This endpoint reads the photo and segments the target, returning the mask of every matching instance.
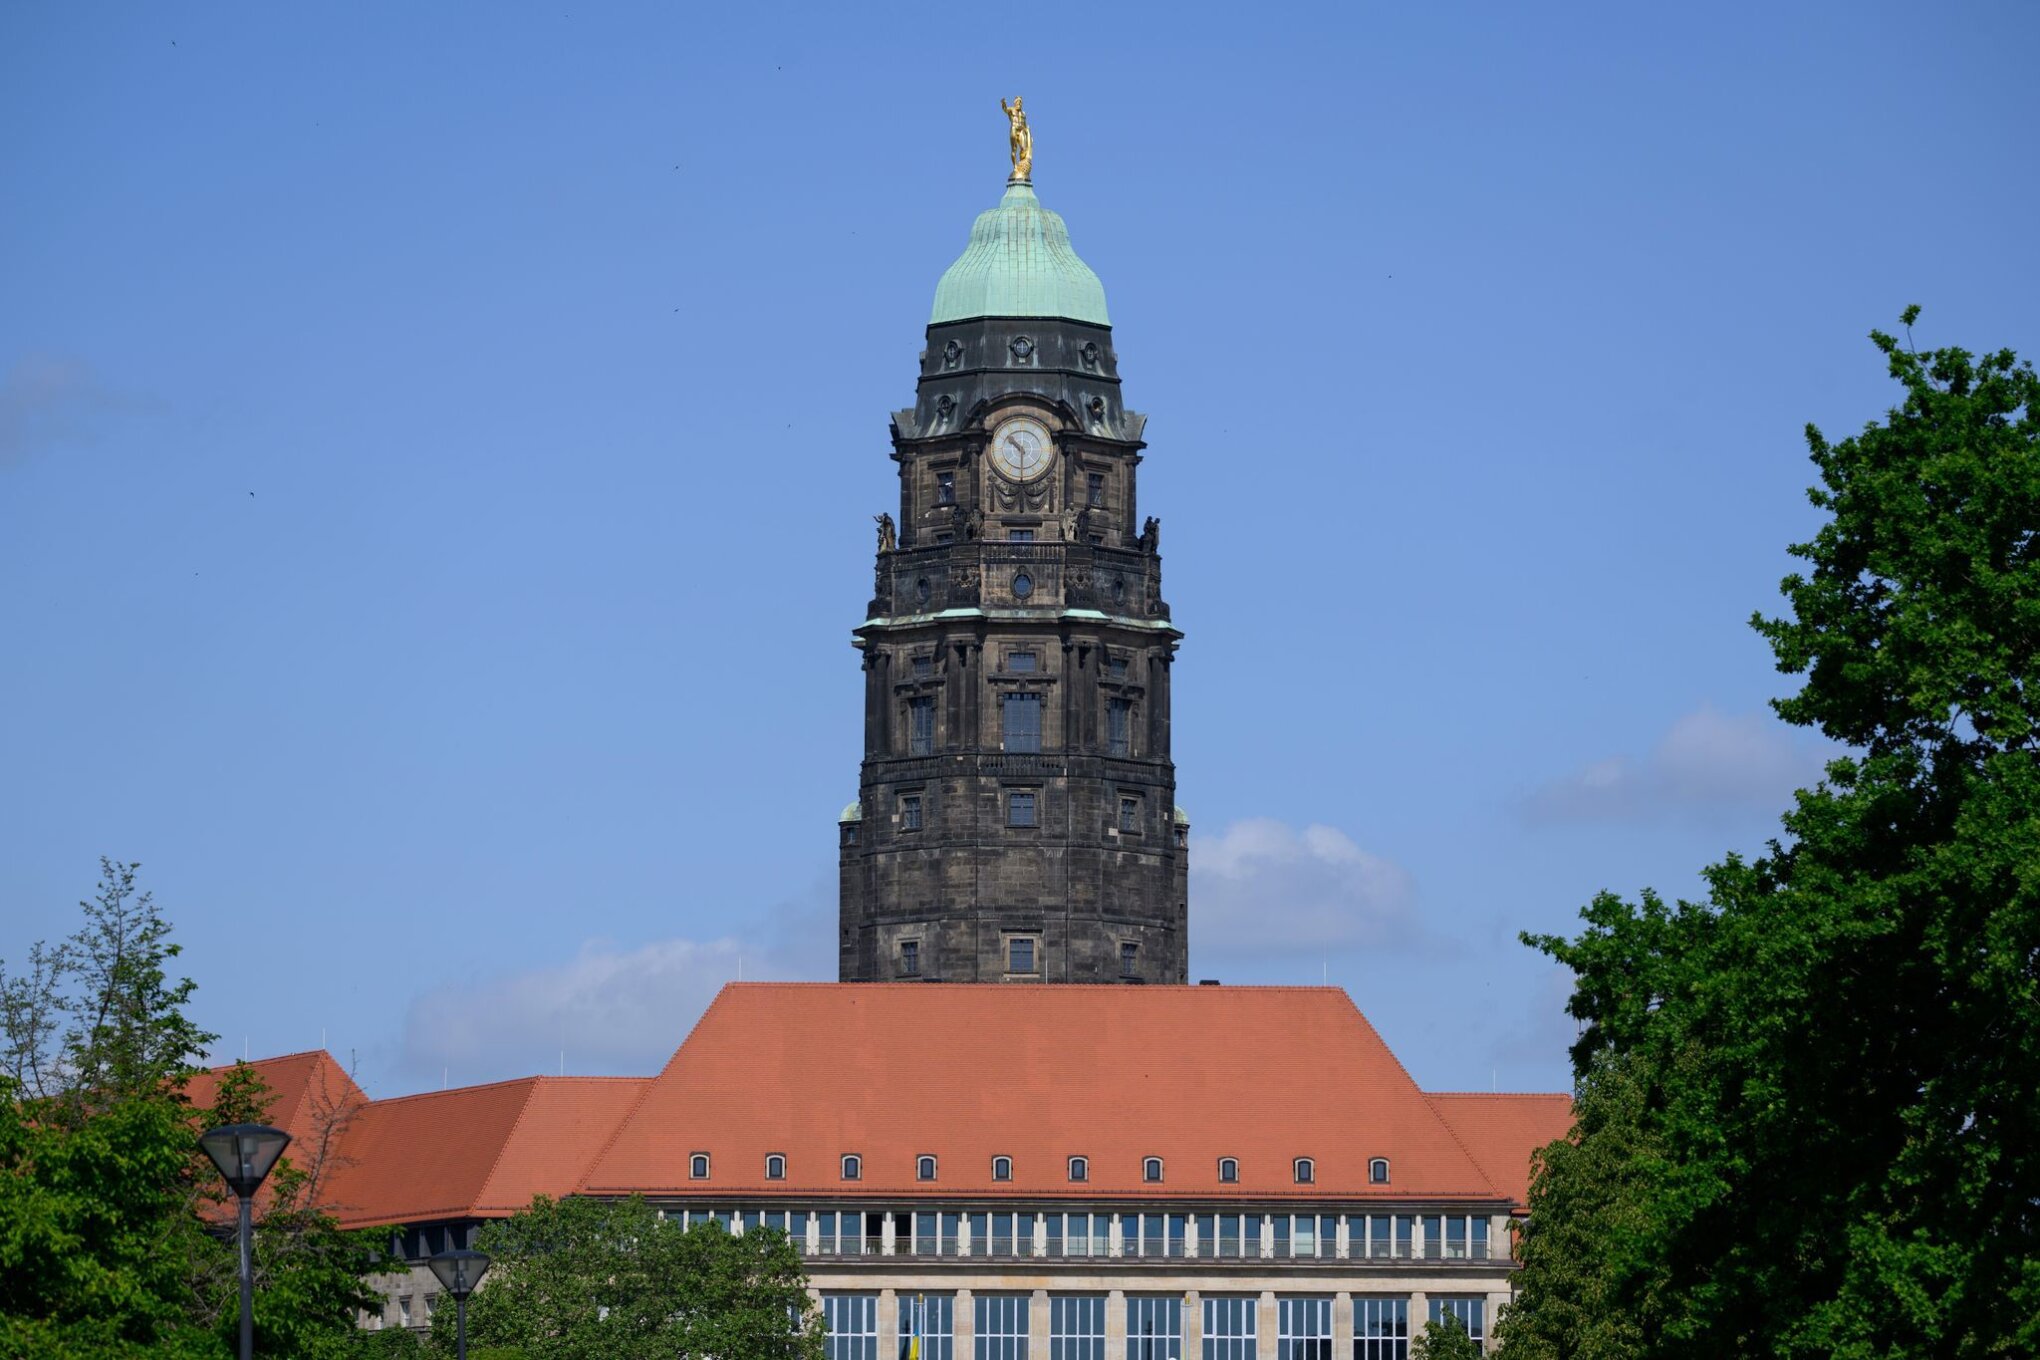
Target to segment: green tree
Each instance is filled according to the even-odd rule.
[[[1918,352],[1888,335],[1872,333],[1904,395],[1885,420],[1835,444],[1808,427],[1825,525],[1792,552],[1811,566],[1782,583],[1790,615],[1755,619],[1784,672],[1807,678],[1776,710],[1850,749],[1784,818],[1785,837],[1754,862],[1731,857],[1707,870],[1705,903],[1595,898],[1578,938],[1525,937],[1577,974],[1570,1011],[1586,1025],[1573,1052],[1579,1120],[1572,1143],[1545,1150],[1534,1182],[1516,1301],[1497,1327],[1505,1356],[2000,1356],[2040,1352],[2040,688],[2040,379],[2011,353]]]
[[[640,1197],[617,1201],[572,1198],[556,1202],[540,1196],[528,1209],[484,1229],[477,1245],[494,1259],[489,1274],[469,1303],[469,1335],[474,1348],[498,1347],[525,1360],[635,1360],[639,1357],[713,1356],[720,1360],[823,1360],[823,1330],[807,1294],[800,1256],[785,1235],[765,1228],[732,1235],[711,1222],[684,1231],[663,1219]],[[451,1352],[454,1309],[441,1307],[434,1320],[434,1344]]]
[[[1464,1325],[1456,1318],[1449,1318],[1427,1322],[1423,1328],[1411,1341],[1410,1354],[1413,1360],[1481,1360],[1482,1348],[1472,1340]]]

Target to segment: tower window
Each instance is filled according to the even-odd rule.
[[[1009,672],[1032,673],[1037,670],[1038,654],[1029,651],[1010,652],[1007,658],[1007,668]]]
[[[1369,1162],[1369,1182],[1376,1184],[1387,1184],[1390,1180],[1390,1164],[1387,1158],[1375,1158]]]
[[[1032,937],[1014,937],[1008,941],[1008,971],[1013,973],[1030,974],[1037,971],[1036,942]]]
[[[929,656],[914,656],[912,660],[912,673],[914,679],[921,680],[931,678],[933,673],[933,658]]]
[[[1226,1157],[1220,1159],[1218,1163],[1218,1180],[1224,1184],[1236,1184],[1239,1179],[1239,1164],[1236,1158]]]
[[[846,1154],[841,1159],[841,1179],[848,1181],[856,1181],[861,1179],[861,1156],[854,1154]]]
[[[1035,541],[1035,530],[1031,528],[1009,528],[1007,535],[1008,541],[1018,543],[1030,543]]]
[[[916,831],[922,828],[921,796],[917,794],[902,795],[900,802],[900,827],[902,831]]]
[[[1012,694],[1002,697],[1002,748],[1007,752],[1038,753],[1042,750],[1041,699],[1040,694]]]
[[[937,1156],[924,1154],[917,1158],[916,1175],[918,1180],[931,1182],[937,1180]]]
[[[1122,977],[1138,976],[1137,960],[1139,947],[1133,942],[1122,942],[1120,946],[1120,968]]]
[[[955,473],[951,471],[943,471],[936,474],[936,504],[941,505],[955,504]]]
[[[1131,702],[1123,698],[1113,698],[1108,702],[1107,719],[1107,745],[1109,755],[1126,756],[1130,754],[1130,718]],[[1124,662],[1112,663],[1123,672]]]
[[[708,1179],[710,1175],[710,1156],[705,1153],[693,1153],[690,1158],[690,1179]]]
[[[1104,503],[1105,479],[1103,473],[1087,473],[1086,486],[1088,507],[1102,507]]]
[[[1135,834],[1140,830],[1140,799],[1123,797],[1119,801],[1119,828],[1122,833]]]
[[[914,697],[908,701],[909,733],[909,754],[917,756],[933,754],[935,709],[933,696]]]
[[[1037,825],[1036,793],[1030,792],[1009,792],[1007,807],[1007,826],[1012,827],[1033,827]]]
[[[900,973],[905,976],[917,976],[920,972],[920,942],[916,940],[905,940],[900,943]]]
[[[766,1157],[765,1177],[769,1180],[785,1180],[787,1160],[783,1154],[771,1154]]]
[[[992,1180],[1000,1182],[1006,1182],[1012,1180],[1013,1164],[1011,1157],[1002,1155],[992,1158]]]
[[[1013,577],[1011,586],[1012,594],[1018,599],[1026,599],[1031,595],[1033,588],[1033,583],[1030,576],[1024,572],[1019,572]]]
[[[1128,673],[1128,660],[1123,657],[1114,657],[1109,660],[1109,676],[1115,680],[1124,680]]]
[[[1310,1184],[1314,1182],[1314,1161],[1309,1158],[1296,1158],[1293,1164],[1293,1177],[1296,1184]]]
[[[1143,1163],[1143,1179],[1148,1182],[1158,1183],[1163,1180],[1164,1161],[1159,1157],[1147,1157]]]
[[[1079,1155],[1068,1159],[1068,1179],[1072,1182],[1086,1182],[1088,1178],[1088,1159]]]

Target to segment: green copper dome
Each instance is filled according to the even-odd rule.
[[[944,273],[936,290],[930,325],[984,317],[1052,317],[1109,326],[1103,287],[1097,276],[1074,252],[1062,217],[1040,205],[1029,182],[1010,182],[1000,204],[976,218],[966,250]]]

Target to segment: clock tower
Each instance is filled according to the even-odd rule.
[[[1136,491],[1146,417],[1125,408],[1102,284],[1072,249],[1064,222],[1035,199],[1030,134],[1000,203],[978,217],[965,250],[938,282],[913,405],[891,419],[899,507],[878,519],[875,592],[854,640],[863,660],[865,745],[858,796],[840,819],[840,979],[1182,984],[1187,974],[1187,819],[1176,806],[1170,743],[1170,675],[1179,638],[1160,588],[1159,521],[1139,517]],[[1015,103],[1016,149],[1026,128]]]

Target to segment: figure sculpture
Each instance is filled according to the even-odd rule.
[[[1140,538],[1140,543],[1143,550],[1150,555],[1157,554],[1159,550],[1159,519],[1151,516],[1146,518]]]
[[[1009,118],[1009,150],[1013,166],[1010,181],[1030,181],[1032,162],[1032,135],[1022,105],[1022,97],[1015,95],[1010,107],[1002,97],[1000,105]]]
[[[893,552],[896,547],[896,535],[895,524],[889,513],[881,513],[873,518],[877,526],[878,544],[878,552],[883,553]]]

